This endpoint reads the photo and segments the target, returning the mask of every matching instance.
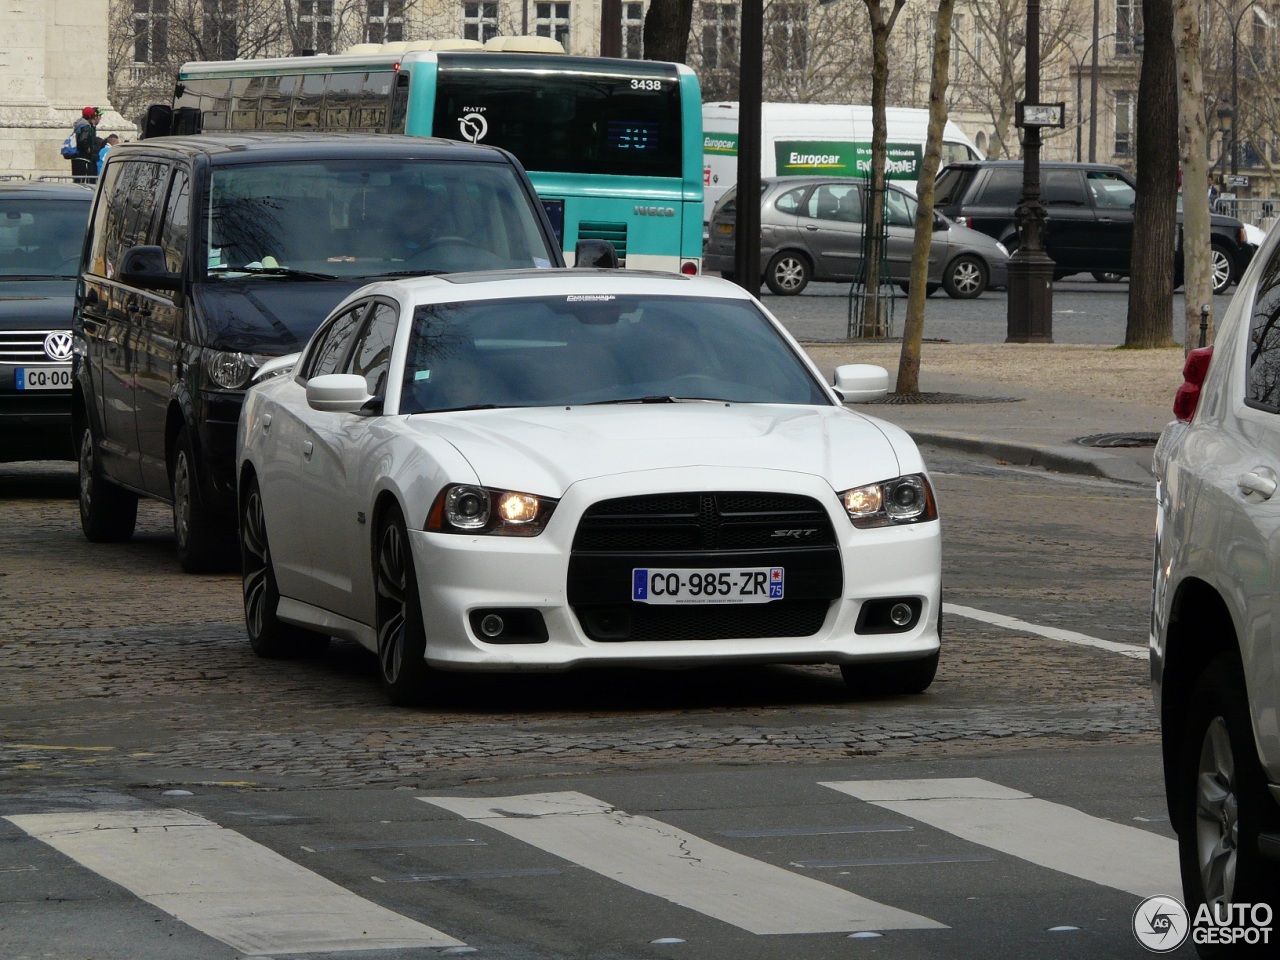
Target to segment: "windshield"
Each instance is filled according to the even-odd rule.
[[[73,279],[77,274],[80,253],[86,230],[91,196],[86,190],[84,200],[60,200],[8,199],[0,200],[0,277],[38,279],[51,277]]]
[[[402,389],[400,413],[491,407],[696,400],[793,404],[830,404],[829,398],[796,353],[756,307],[748,301],[624,295],[563,295],[528,299],[422,305],[415,312]]]
[[[554,262],[528,196],[513,168],[503,164],[369,158],[238,165],[213,169],[203,232],[208,278],[353,278],[523,267],[548,267]]]

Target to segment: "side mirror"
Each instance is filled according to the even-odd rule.
[[[575,247],[575,266],[614,269],[618,269],[618,258],[616,250],[612,242],[605,240],[593,239],[577,240]]]
[[[306,398],[309,406],[317,411],[355,413],[360,411],[372,397],[368,394],[366,379],[362,376],[351,374],[328,374],[310,378],[306,386]]]
[[[888,394],[889,375],[886,369],[877,365],[865,364],[848,364],[836,368],[834,378],[834,388],[845,402],[868,402],[883,398]]]
[[[946,216],[935,210],[933,213],[933,228],[934,232],[946,230],[950,227],[950,222]]]
[[[166,104],[153,104],[148,107],[145,116],[142,133],[140,139],[146,139],[163,136],[169,136],[172,132],[172,108]]]
[[[169,272],[162,247],[154,245],[142,245],[128,248],[123,255],[119,272],[119,280],[128,285],[149,289],[174,291],[181,287],[181,274]]]

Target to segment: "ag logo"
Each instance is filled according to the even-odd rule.
[[[469,142],[478,143],[487,135],[487,122],[482,114],[473,112],[465,115],[459,121],[460,132],[463,138]]]
[[[1173,897],[1160,895],[1147,898],[1140,903],[1134,914],[1132,922],[1135,937],[1144,948],[1155,953],[1169,953],[1179,948],[1187,940],[1190,924],[1190,918],[1183,904]]]
[[[56,331],[48,334],[43,343],[44,351],[49,358],[56,361],[65,361],[70,359],[72,355],[72,337],[70,333],[65,331]]]

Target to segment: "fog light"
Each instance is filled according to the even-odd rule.
[[[914,612],[908,604],[899,602],[894,604],[889,611],[889,619],[896,627],[903,627],[909,624],[914,618]]]
[[[482,619],[480,625],[481,632],[487,637],[492,638],[500,636],[504,630],[505,624],[503,618],[495,614],[489,614]]]

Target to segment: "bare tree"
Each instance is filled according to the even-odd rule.
[[[915,394],[919,392],[919,381],[929,258],[933,235],[934,180],[940,163],[942,136],[947,117],[946,93],[948,84],[954,0],[939,0],[933,51],[933,59],[929,98],[929,122],[917,193],[918,200],[907,310],[895,392],[899,394]]]
[[[645,59],[685,63],[687,57],[693,11],[693,0],[652,0],[643,23],[643,49]],[[731,5],[736,9],[740,9],[737,3]]]
[[[1178,84],[1183,195],[1183,256],[1185,307],[1184,347],[1189,351],[1196,340],[1202,307],[1206,310],[1207,332],[1212,335],[1212,286],[1210,272],[1210,216],[1207,187],[1206,129],[1201,51],[1200,21],[1203,10],[1202,0],[1174,0],[1173,6]]]
[[[786,102],[827,103],[863,103],[870,94],[868,62],[863,52],[870,49],[869,24],[854,3],[840,2],[815,5],[807,0],[771,0],[764,8],[764,48],[763,83],[765,99]],[[693,48],[698,46],[695,33]]]
[[[1172,4],[1165,0],[1143,0],[1145,38],[1138,95],[1136,176],[1137,188],[1125,346],[1132,347],[1156,347],[1172,345],[1173,252],[1175,244],[1178,149],[1178,92]]]

